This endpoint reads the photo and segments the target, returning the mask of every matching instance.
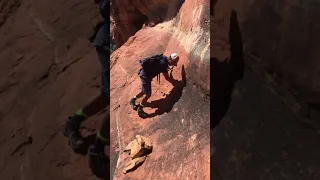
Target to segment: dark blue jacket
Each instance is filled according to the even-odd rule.
[[[102,25],[98,30],[94,40],[93,43],[93,45],[98,46],[108,46],[109,48],[110,30],[110,1],[106,0],[100,0],[99,3],[99,7],[102,18],[103,16],[104,21]]]
[[[146,79],[144,80],[149,81],[151,80],[156,76],[161,73],[169,72],[168,71],[168,67],[169,67],[167,59],[166,55],[165,57],[164,55],[157,66],[153,68],[152,74],[148,74],[148,76],[143,69],[141,69],[140,74],[139,74],[141,78],[142,79]]]

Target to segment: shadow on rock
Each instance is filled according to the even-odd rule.
[[[241,34],[237,18],[237,13],[233,10],[231,14],[230,21],[229,40],[230,38],[230,49],[231,55],[229,61],[227,59],[220,61],[214,57],[209,60],[212,64],[211,69],[211,81],[212,101],[211,103],[213,108],[211,117],[210,126],[211,129],[216,127],[220,123],[221,119],[225,116],[231,102],[231,95],[233,91],[236,81],[242,79],[245,67],[245,64],[243,56],[243,47]]]
[[[164,20],[164,21],[168,21],[178,16],[176,15],[178,14],[180,9],[185,1],[186,0],[176,0],[174,1],[170,1],[168,5],[167,15],[166,16]]]
[[[210,0],[210,15],[213,16],[214,16],[215,12],[215,6],[218,0]]]
[[[181,75],[182,73],[182,80],[180,81],[176,80],[174,84],[174,86],[170,93],[164,98],[154,101],[151,102],[148,106],[152,108],[157,108],[157,110],[153,113],[149,114],[148,117],[149,118],[155,117],[155,116],[170,112],[172,109],[175,103],[181,98],[183,90],[186,85],[186,74],[184,66],[182,66]],[[172,74],[169,75],[172,76]]]
[[[219,170],[219,168],[218,168],[212,164],[210,166],[210,178],[216,180],[223,180],[221,172]],[[211,159],[213,158],[211,155]]]

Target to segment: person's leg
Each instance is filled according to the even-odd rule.
[[[108,109],[107,116],[103,121],[100,131],[97,133],[97,137],[103,137],[100,139],[105,139],[105,138],[109,139],[110,119],[109,104],[110,106],[110,59],[109,52],[104,48],[103,47],[100,49],[97,47],[98,54],[100,54],[100,62],[102,69],[102,86],[101,91],[104,92],[105,96],[103,100],[104,100],[106,106],[108,106]]]
[[[107,115],[103,120],[100,130],[97,133],[97,137],[95,141],[93,146],[90,148],[89,153],[89,165],[93,173],[97,176],[101,178],[108,178],[108,177],[110,173],[109,171],[110,167],[110,136],[109,132],[110,126],[110,116],[109,109],[108,107]]]
[[[144,95],[143,91],[140,91],[135,97],[136,99],[140,98]]]
[[[105,92],[100,92],[98,96],[94,97],[91,101],[82,108],[77,111],[74,116],[81,116],[76,118],[81,119],[81,122],[85,120],[85,119],[94,115],[99,112],[107,106],[108,104],[106,100],[107,96]]]
[[[94,115],[104,109],[108,104],[109,103],[105,100],[108,99],[107,95],[105,92],[101,92],[101,93],[81,109],[78,110],[73,116],[68,119],[65,125],[65,129],[64,134],[69,137],[69,140],[71,145],[73,149],[77,149],[81,148],[81,147],[84,142],[80,134],[79,130],[81,123],[87,119],[89,117]]]
[[[147,102],[150,97],[151,97],[151,93],[148,94],[147,93],[141,101],[140,105],[143,107],[148,105],[148,102]]]
[[[145,96],[142,100],[137,110],[138,110],[138,115],[142,118],[147,118],[148,116],[148,114],[143,111],[143,106],[144,108],[147,104],[147,100],[151,97],[151,81],[147,81],[147,82],[142,84],[142,90],[145,95]]]
[[[136,101],[137,99],[142,97],[144,94],[142,91],[141,92],[137,94],[137,95],[132,98],[131,98],[130,102],[130,106],[131,106],[133,110],[137,110],[138,106],[137,104],[136,106]]]
[[[107,111],[106,116],[103,120],[101,124],[101,126],[98,132],[97,133],[97,137],[94,146],[102,151],[105,147],[106,146],[110,144],[110,115],[109,106]]]
[[[150,80],[146,78],[140,77],[141,81],[141,92],[140,92],[130,100],[130,104],[133,109],[135,110],[139,109],[139,107],[147,106],[147,101],[151,96],[151,80]],[[142,97],[143,95],[144,97],[139,105],[136,105],[135,103],[138,98]]]
[[[75,114],[66,121],[64,135],[69,137],[69,141],[73,149],[78,150],[76,149],[81,149],[84,142],[83,138],[82,138],[79,130],[81,123],[87,119],[89,117],[99,112],[105,108],[109,103],[110,105],[109,98],[109,86],[110,88],[109,77],[110,68],[109,66],[110,62],[108,57],[108,53],[105,49],[101,47],[97,47],[96,49],[101,68],[102,74],[101,93],[82,108],[78,110]]]
[[[143,86],[146,80],[144,80],[146,79],[140,76],[141,84],[141,91],[136,95],[132,98],[131,97],[130,104],[133,110],[137,110],[138,109],[138,105],[136,105],[136,101],[137,99],[142,97],[145,93],[143,91]]]
[[[152,89],[151,88],[151,81],[147,81],[144,83],[142,83],[142,91],[145,95],[143,99],[142,99],[140,104],[142,107],[147,105],[147,101],[151,96]]]
[[[102,69],[102,89],[101,89],[106,95],[104,100],[108,106],[106,114],[106,117],[104,118],[100,128],[96,135],[96,138],[93,146],[90,148],[89,153],[89,165],[93,173],[97,176],[103,178],[108,178],[109,174],[109,167],[110,163],[109,152],[106,156],[105,149],[110,149],[110,105],[110,60],[109,56],[105,56],[109,53],[104,51],[106,50],[97,48],[97,51],[102,51],[99,54],[103,53],[103,56],[99,57]]]

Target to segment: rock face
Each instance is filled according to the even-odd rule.
[[[163,32],[172,34],[172,36],[168,36],[168,38],[160,39],[170,48],[171,42],[176,41],[182,49],[188,53],[187,58],[182,58],[188,65],[187,71],[190,72],[186,74],[192,75],[192,80],[203,89],[205,93],[209,94],[210,84],[209,72],[210,36],[209,1],[183,1],[179,0],[173,1],[154,1],[150,4],[145,1],[114,0],[116,1],[112,1],[112,16],[115,22],[115,27],[114,31],[115,41],[117,45],[121,45],[137,32],[145,22],[153,20],[157,18],[163,19],[164,22],[152,31],[159,31],[159,27]],[[117,8],[121,5],[126,8]]]
[[[276,179],[282,176],[288,179],[319,179],[320,175],[319,169],[316,165],[320,158],[317,152],[320,148],[315,142],[319,141],[319,127],[315,122],[298,119],[295,112],[291,109],[299,109],[299,105],[288,108],[281,100],[295,100],[287,99],[288,89],[300,90],[305,93],[315,102],[320,102],[317,85],[319,81],[314,81],[317,77],[319,64],[317,60],[319,45],[318,41],[319,35],[315,33],[319,28],[320,21],[313,19],[319,16],[319,7],[314,1],[228,1],[212,1],[211,18],[211,61],[212,67],[211,72],[213,76],[211,80],[212,100],[211,105],[212,111],[211,122],[214,127],[211,131],[211,178],[219,180],[226,179]],[[239,40],[243,42],[245,69],[241,63],[241,56],[237,56],[235,61],[233,54]],[[236,33],[233,23],[235,14],[232,10],[236,11],[237,16],[236,20],[240,27],[240,33]],[[270,88],[269,84],[277,88]],[[240,77],[241,81],[235,84]],[[319,117],[314,119],[319,122]],[[278,94],[278,88],[282,93]],[[278,74],[283,75],[280,79]]]
[[[317,18],[320,13],[320,6],[319,2],[313,1],[255,1],[239,1],[235,2],[229,0],[225,1],[211,1],[215,4],[211,14],[215,16],[212,22],[213,31],[219,34],[211,36],[213,39],[212,46],[214,53],[212,55],[223,61],[228,57],[228,41],[227,37],[228,29],[228,18],[232,9],[236,10],[239,16],[238,18],[241,29],[245,51],[245,56],[255,56],[254,63],[258,64],[277,77],[282,82],[279,84],[290,84],[290,87],[301,93],[302,99],[316,103],[320,103],[320,64],[318,60],[320,49],[319,37],[320,24]],[[287,85],[283,91],[287,91]]]
[[[214,161],[210,161],[222,175],[210,173],[212,176],[217,175],[217,179],[246,179],[250,178],[257,179],[267,179],[271,177],[279,177],[278,172],[285,174],[288,179],[292,177],[310,179],[318,177],[320,172],[304,173],[297,174],[297,170],[292,167],[288,169],[281,168],[274,172],[271,167],[275,164],[282,167],[281,163],[291,163],[285,160],[275,159],[270,157],[281,157],[282,149],[291,149],[287,153],[293,157],[286,156],[286,159],[294,159],[298,157],[306,161],[299,161],[300,172],[307,172],[310,167],[310,161],[318,161],[317,153],[302,154],[304,148],[307,152],[314,142],[318,141],[318,135],[314,132],[307,137],[310,131],[300,125],[301,121],[295,119],[295,114],[282,104],[265,88],[255,81],[259,81],[264,74],[256,74],[248,70],[245,77],[239,84],[234,93],[228,92],[234,85],[234,77],[238,72],[231,60],[231,21],[232,9],[237,12],[244,51],[244,57],[247,67],[254,65],[252,70],[265,69],[270,75],[266,81],[276,86],[282,91],[279,99],[287,99],[284,101],[295,101],[286,97],[289,89],[297,90],[303,94],[301,98],[319,105],[319,65],[318,61],[319,35],[315,32],[319,31],[320,23],[314,18],[319,16],[319,4],[314,1],[234,1],[228,0],[226,1],[212,1],[211,18],[211,59],[213,79],[211,79],[212,91],[211,97],[213,100],[211,104],[213,112],[211,123],[216,127],[213,131],[211,138]],[[268,154],[270,162],[256,166],[256,160],[262,158],[264,154]],[[307,126],[315,131],[319,132],[319,114],[317,118],[313,118],[318,122]],[[295,104],[291,108],[295,110],[301,108]],[[290,133],[299,129],[300,134]],[[248,152],[248,158],[240,159]],[[244,147],[242,141],[249,144]],[[271,142],[266,142],[272,139],[278,139]],[[285,130],[287,135],[281,135]],[[296,134],[295,138],[289,134]],[[225,143],[230,141],[239,143]],[[276,144],[281,144],[279,149]],[[315,111],[313,117],[317,117]],[[248,132],[248,136],[243,132]],[[249,137],[254,137],[251,141]],[[312,142],[306,144],[302,142]],[[272,150],[267,148],[272,146]],[[242,166],[246,168],[241,170]],[[316,149],[320,147],[312,147]],[[220,125],[216,126],[221,121]]]
[[[111,14],[116,23],[117,27],[115,31],[115,36],[117,45],[120,46],[128,40],[128,38],[135,34],[138,30],[142,28],[142,26],[146,21],[150,20],[154,20],[158,18],[165,18],[167,14],[168,10],[169,2],[168,0],[154,0],[156,1],[136,0],[132,1],[126,0],[111,0],[112,8]]]
[[[112,5],[122,2],[129,5],[120,10],[113,10],[113,16],[116,26],[115,30],[124,38],[125,43],[111,55],[111,136],[112,146],[121,152],[137,133],[148,137],[154,142],[153,151],[140,168],[123,176],[122,169],[128,160],[126,155],[120,154],[119,157],[113,156],[114,166],[114,179],[209,179],[209,149],[210,143],[209,134],[210,104],[203,94],[209,94],[210,86],[209,68],[210,64],[209,50],[210,46],[209,15],[209,0],[187,0],[185,1],[170,1],[170,3],[155,1],[147,6],[147,1],[113,1]],[[181,56],[177,66],[173,69],[172,76],[178,81],[174,86],[167,82],[161,74],[159,83],[154,79],[152,83],[152,94],[150,107],[145,107],[145,111],[150,114],[150,118],[144,119],[139,118],[136,111],[132,110],[129,104],[130,99],[139,92],[141,83],[138,74],[140,68],[139,59],[158,53],[169,55],[175,51]],[[145,22],[158,17],[166,20],[153,27],[145,26],[139,30]],[[127,18],[138,18],[138,14],[141,18],[139,27]],[[127,14],[134,10],[139,12],[136,16]],[[129,29],[133,30],[129,33],[124,31]],[[162,5],[151,4],[154,2]],[[117,6],[111,8],[116,9]]]
[[[88,180],[97,178],[91,174],[88,166],[87,157],[75,154],[68,145],[67,140],[62,134],[63,125],[67,117],[73,113],[87,102],[89,97],[99,93],[100,75],[98,62],[94,48],[90,47],[88,39],[92,34],[95,23],[99,21],[100,15],[97,6],[91,1],[63,0],[51,1],[33,0],[27,1],[9,0],[0,2],[0,116],[0,179],[23,179],[28,180],[53,179],[83,179]],[[84,136],[94,133],[95,125],[101,117],[94,117],[83,124],[85,128],[83,130]]]

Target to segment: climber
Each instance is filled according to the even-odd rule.
[[[139,62],[142,63],[142,68],[140,70],[138,74],[139,74],[141,81],[141,92],[139,93],[130,100],[130,104],[131,106],[134,110],[138,110],[138,115],[143,118],[145,118],[149,115],[143,111],[143,107],[147,106],[147,101],[151,96],[151,83],[152,79],[161,73],[162,73],[166,80],[170,82],[172,84],[174,84],[175,80],[168,74],[168,69],[173,69],[169,67],[172,66],[177,66],[177,64],[179,57],[177,53],[172,53],[169,57],[162,55],[157,55],[147,58],[146,58],[142,61]],[[137,106],[136,103],[135,103],[137,99],[143,96],[144,94],[145,96]],[[146,66],[143,65],[144,62],[148,62],[146,64]],[[150,61],[148,60],[153,59]]]
[[[110,105],[110,62],[109,39],[110,30],[109,27],[110,21],[109,17],[110,11],[109,7],[110,1],[106,0],[95,0],[95,4],[99,4],[100,12],[103,18],[103,21],[99,23],[96,27],[94,35],[89,39],[91,43],[95,46],[101,69],[101,76],[102,80],[101,87],[101,91],[97,97],[96,97],[89,103],[81,109],[80,109],[71,117],[67,120],[65,124],[64,135],[68,137],[71,147],[77,152],[87,148],[84,138],[81,135],[79,129],[81,123],[91,116],[99,112]],[[103,121],[101,129],[97,132],[94,144],[89,151],[89,164],[92,171],[95,175],[99,177],[104,179],[108,179],[109,175],[109,159],[105,153],[105,149],[109,148],[110,141],[109,143],[110,136],[109,132],[110,126],[110,121],[109,110],[107,116]]]

